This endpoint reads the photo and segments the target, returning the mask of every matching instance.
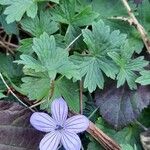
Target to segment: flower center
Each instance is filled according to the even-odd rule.
[[[62,130],[64,128],[60,125],[56,125],[55,131],[56,130]]]

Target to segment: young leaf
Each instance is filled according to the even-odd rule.
[[[122,52],[122,55],[118,54],[120,53],[113,52],[109,52],[108,54],[118,66],[119,68],[119,72],[117,76],[117,87],[119,87],[125,83],[127,80],[128,86],[129,84],[130,89],[136,89],[137,87],[135,80],[137,79],[138,75],[135,73],[141,71],[143,68],[144,67],[148,65],[148,62],[144,60],[144,56],[138,57],[135,59],[131,59],[131,57],[130,52],[126,51],[127,52]]]
[[[33,50],[37,55],[38,59],[37,60],[31,56],[27,55],[21,55],[21,60],[17,61],[19,64],[24,64],[24,67],[29,69],[33,69],[36,72],[47,72],[49,76],[49,78],[54,79],[55,79],[57,73],[59,73],[65,76],[69,79],[73,77],[79,79],[79,76],[77,70],[77,66],[72,63],[69,59],[68,55],[69,55],[67,51],[61,48],[57,47],[56,48],[56,44],[54,36],[50,36],[46,33],[44,33],[39,37],[41,38],[34,38],[33,41]]]
[[[144,45],[143,46],[143,41],[142,41],[139,33],[136,28],[132,26],[127,22],[121,20],[113,19],[107,19],[106,22],[111,28],[113,30],[118,30],[116,29],[120,30],[121,33],[123,33],[127,34],[128,40],[128,45],[129,43],[128,49],[133,53],[135,52],[139,54],[141,52]]]
[[[135,27],[130,24],[129,22],[121,20],[124,19],[122,18],[127,18],[128,16],[127,12],[121,1],[115,0],[92,0],[93,10],[99,13],[100,17],[106,20],[106,22],[111,28],[111,29],[115,30],[119,29],[121,33],[124,33],[128,35],[129,42],[132,48],[134,45],[134,49],[131,49],[138,53],[140,53],[142,51],[143,45],[143,41],[141,39],[140,35]],[[127,2],[130,3],[130,1],[133,6],[133,0],[131,0]],[[117,17],[122,19],[116,19]],[[141,11],[138,12],[141,13]],[[140,16],[143,17],[143,16],[144,15]],[[148,0],[143,0],[146,1]],[[133,10],[134,11],[135,7]],[[142,5],[141,7],[143,7]],[[149,9],[149,6],[148,7]]]
[[[122,43],[123,45],[126,39],[126,35],[122,34],[117,30],[110,32],[110,29],[108,25],[107,27],[101,19],[100,21],[92,23],[92,30],[91,32],[88,28],[82,31],[84,39],[89,51],[87,52],[90,54],[85,54],[81,55],[77,54],[73,56],[72,55],[72,60],[79,66],[79,70],[81,77],[85,77],[84,82],[84,87],[88,89],[91,93],[92,92],[96,89],[97,85],[99,88],[103,88],[104,84],[104,81],[103,72],[109,77],[113,79],[115,79],[115,75],[117,74],[118,70],[115,64],[109,58],[107,54],[108,52],[120,50]]]
[[[145,71],[147,70],[140,72],[141,76],[136,79],[136,82],[141,84],[142,85],[149,85],[150,83],[150,71]]]
[[[20,21],[24,14],[26,13],[28,17],[34,18],[36,16],[38,8],[37,3],[38,2],[51,1],[57,3],[59,3],[59,0],[0,0],[0,4],[3,5],[8,5],[5,10],[4,13],[6,15],[7,15],[6,19],[7,23],[10,23],[16,21]]]
[[[40,11],[40,12],[39,16],[37,16],[34,18],[29,18],[27,17],[21,20],[21,24],[23,29],[28,32],[32,34],[33,36],[37,36],[38,37],[45,32],[49,34],[49,35],[54,33],[59,29],[58,27],[58,23],[55,22],[51,20],[51,16],[48,11],[42,12],[44,11]]]
[[[82,8],[84,9],[79,11],[81,12],[77,12],[76,9],[77,5],[76,7],[76,0],[63,0],[62,2],[61,0],[60,6],[56,6],[51,12],[52,15],[54,20],[62,23],[69,24],[77,26],[83,26],[91,24],[94,20],[94,19],[98,17],[98,14],[92,11],[92,8],[89,6]]]
[[[9,23],[16,21],[20,21],[25,12],[28,14],[26,15],[32,18],[34,18],[36,16],[37,12],[37,2],[35,2],[32,0],[0,0],[0,4],[4,5],[8,5],[9,6],[5,9],[4,14],[7,15],[6,19],[8,24]]]
[[[125,126],[134,121],[135,121],[140,114],[143,109],[147,107],[150,103],[150,91],[149,93],[150,88],[146,86],[144,87],[140,86],[136,91],[132,91],[125,87],[117,88],[114,86],[110,86],[100,92],[100,91],[97,92],[95,98],[98,107],[99,105],[100,107],[100,112],[101,114],[108,123],[112,125],[116,128],[120,128]]]

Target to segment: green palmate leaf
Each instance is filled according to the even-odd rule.
[[[127,88],[124,87],[120,88],[116,88],[114,85],[112,86],[107,85],[109,86],[103,91],[97,91],[95,99],[98,107],[99,105],[100,109],[100,112],[101,114],[108,123],[112,125],[116,128],[119,128],[127,125],[137,119],[143,109],[147,107],[150,103],[150,91],[149,93],[150,88],[145,86],[146,87],[139,87],[136,91],[132,91]]]
[[[49,78],[43,77],[26,77],[22,78],[23,85],[22,83],[21,87],[21,91],[22,90],[24,94],[28,96],[30,100],[40,100],[49,94],[50,88],[50,82]]]
[[[138,75],[135,73],[140,71],[144,69],[142,68],[148,65],[148,62],[144,60],[144,57],[143,56],[135,58],[136,59],[131,59],[132,54],[132,50],[130,53],[129,51],[131,48],[128,49],[129,45],[126,44],[123,49],[121,53],[123,54],[121,54],[114,52],[109,52],[108,54],[118,66],[119,68],[119,72],[117,76],[117,87],[119,87],[125,83],[126,82],[127,82],[131,90],[132,89],[136,89],[137,87],[135,80],[137,79]]]
[[[85,7],[79,12],[76,11],[76,0],[63,0],[62,2],[61,0],[60,6],[56,6],[51,12],[53,16],[53,18],[54,20],[59,22],[73,25],[78,26],[83,26],[88,25],[92,23],[94,19],[98,17],[98,14],[92,11],[92,8],[89,6]]]
[[[36,16],[37,12],[37,3],[32,0],[22,0],[24,1],[20,0],[0,0],[0,4],[4,5],[8,5],[9,6],[5,9],[4,14],[8,16],[6,17],[7,23],[10,23],[16,21],[20,21],[25,12],[26,12],[29,17],[34,18]]]
[[[63,78],[64,79],[59,79],[55,81],[54,82],[54,89],[52,98],[49,101],[47,97],[46,96],[45,101],[42,105],[41,103],[41,109],[49,109],[49,107],[52,101],[56,98],[63,97],[68,104],[68,105],[72,111],[79,112],[80,105],[79,102],[79,85],[78,87],[77,83],[73,83],[73,82],[67,79]]]
[[[94,0],[92,1],[93,9],[93,10],[99,13],[101,18],[105,19],[108,25],[109,24],[111,28],[112,29],[114,30],[119,29],[122,33],[126,33],[128,35],[129,43],[131,46],[132,48],[134,45],[134,49],[131,49],[138,53],[140,53],[142,51],[143,45],[143,41],[142,41],[140,36],[138,32],[135,28],[136,27],[132,26],[127,22],[120,19],[112,19],[112,17],[115,18],[118,16],[121,18],[120,16],[124,17],[128,17],[127,11],[126,10],[121,1],[115,0]],[[133,4],[133,0],[132,0],[128,2]]]
[[[120,50],[122,43],[123,45],[126,39],[126,35],[122,34],[117,30],[110,32],[110,28],[104,24],[104,22],[100,20],[101,21],[95,22],[92,25],[92,30],[91,32],[88,28],[82,31],[84,39],[85,42],[88,48],[88,53],[90,54],[77,54],[73,56],[72,55],[72,60],[79,66],[79,70],[81,77],[84,77],[84,87],[89,89],[88,90],[91,92],[95,90],[97,86],[102,89],[104,85],[104,81],[103,72],[109,77],[115,80],[115,76],[118,71],[118,70],[115,64],[109,58],[107,54],[108,52]]]
[[[129,43],[128,49],[133,53],[135,52],[139,54],[142,50],[143,46],[143,41],[141,39],[140,35],[135,27],[132,26],[127,22],[121,20],[113,19],[106,19],[106,23],[111,27],[111,29],[115,30],[118,29],[123,33],[127,34],[128,38],[128,45]]]
[[[67,45],[75,39],[81,32],[79,27],[81,26],[90,25],[98,16],[98,14],[94,12],[93,11],[91,7],[92,6],[85,6],[80,9],[78,9],[78,6],[76,0],[63,0],[62,2],[61,0],[60,6],[56,6],[53,10],[52,8],[51,12],[53,20],[57,21],[62,23],[69,24],[69,25],[65,34],[65,39],[64,39]],[[75,48],[81,48],[81,42],[79,43],[80,42],[76,43]]]
[[[16,21],[20,21],[24,14],[25,12],[29,17],[34,18],[36,16],[38,8],[37,3],[37,2],[44,1],[52,1],[57,3],[60,1],[58,0],[0,0],[0,4],[3,5],[8,5],[4,12],[5,15],[7,15],[6,19],[8,24],[9,23]]]
[[[30,100],[41,100],[46,102],[42,103],[41,104],[41,109],[47,109],[49,112],[49,108],[51,103],[55,98],[64,97],[64,98],[68,104],[71,110],[76,111],[74,112],[79,112],[79,87],[77,83],[73,83],[72,81],[65,78],[58,78],[58,79],[54,81],[54,85],[52,85],[50,80],[46,74],[40,73],[36,73],[33,71],[29,70],[25,70],[25,72],[24,73],[31,77],[26,77],[22,78],[23,84],[22,84],[20,89],[21,93],[29,97]],[[84,99],[85,102],[85,96],[83,99]],[[84,104],[83,105],[84,107]]]
[[[92,23],[94,19],[98,17],[98,14],[92,11],[92,8],[89,6],[86,7],[77,14],[75,15],[72,21],[72,24],[76,26],[83,26],[88,25]]]
[[[2,101],[0,103],[0,132],[4,134],[1,134],[0,147],[1,150],[28,150],[26,149],[33,150],[38,149],[40,140],[42,139],[43,135],[43,134],[32,128],[30,124],[30,120],[31,112],[27,110],[27,109],[16,103],[13,103]]]
[[[141,84],[142,85],[149,85],[150,83],[150,71],[146,71],[147,70],[140,72],[141,76],[138,78],[137,78],[136,82]]]
[[[21,60],[17,61],[20,64],[24,64],[24,67],[29,69],[33,69],[36,72],[47,72],[49,76],[49,78],[54,79],[55,79],[57,73],[59,73],[65,76],[70,79],[70,78],[74,77],[79,79],[79,76],[77,70],[77,66],[74,65],[69,59],[68,55],[69,55],[67,51],[61,48],[57,47],[56,46],[55,40],[54,36],[50,36],[46,33],[44,33],[39,37],[41,38],[34,38],[33,41],[33,50],[37,55],[38,59],[36,59],[28,55],[21,55]]]
[[[55,22],[51,20],[51,14],[50,16],[49,11],[44,11],[46,12],[41,11],[40,12],[39,16],[37,16],[34,18],[27,18],[27,17],[22,20],[21,21],[22,28],[26,31],[30,33],[34,36],[39,36],[45,32],[49,34],[49,35],[55,33],[59,28],[58,29],[58,24]]]

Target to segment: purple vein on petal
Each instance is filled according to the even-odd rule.
[[[77,115],[72,117],[68,119],[67,119],[64,125],[65,130],[70,131],[68,132],[72,132],[79,133],[84,131],[88,128],[89,124],[89,121],[85,116],[81,115]]]
[[[77,134],[66,131],[62,134],[62,140],[61,141],[63,145],[65,148],[65,149],[70,150],[79,150],[81,147],[81,143],[80,139]]]
[[[30,121],[33,127],[34,127],[38,130],[45,132],[49,132],[54,130],[56,125],[56,123],[53,118],[51,118],[48,114],[40,112],[35,112],[35,114],[34,112],[30,118]]]
[[[54,131],[50,133],[49,133],[44,137],[40,143],[40,150],[53,150],[51,149],[56,150],[60,142],[60,138],[61,138],[59,133]]]
[[[54,133],[50,136],[52,137],[51,141],[49,141],[49,134],[48,134],[44,137],[46,140],[41,144],[45,145],[48,141],[51,142],[56,136],[55,132],[52,132]],[[46,138],[47,138],[48,139],[46,139]]]
[[[51,109],[52,114],[53,118],[58,122],[56,123],[60,123],[61,126],[67,118],[68,110],[68,108],[66,103],[62,98],[58,98],[60,99],[57,99],[52,102]]]

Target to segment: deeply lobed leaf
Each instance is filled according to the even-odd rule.
[[[68,55],[69,55],[67,51],[61,48],[57,47],[56,46],[55,40],[54,36],[50,36],[46,33],[44,33],[39,37],[41,38],[34,38],[33,41],[33,50],[37,55],[38,59],[33,58],[32,56],[26,55],[21,55],[21,60],[17,61],[19,64],[23,64],[25,65],[24,67],[26,68],[35,70],[35,72],[47,72],[49,76],[50,79],[55,79],[56,76],[58,72],[59,73],[65,76],[70,79],[70,78],[74,77],[78,79],[79,79],[79,76],[77,70],[77,66],[72,63],[69,59]]]
[[[117,74],[118,70],[117,66],[116,66],[108,56],[107,53],[113,51],[117,51],[121,50],[121,46],[123,45],[126,40],[126,35],[124,34],[119,34],[121,33],[117,30],[111,32],[109,26],[106,26],[102,20],[99,21],[92,24],[92,30],[91,32],[88,28],[82,31],[84,39],[85,42],[88,48],[88,54],[77,54],[73,56],[72,55],[72,60],[79,66],[79,70],[81,77],[84,77],[84,87],[88,89],[91,93],[95,90],[97,86],[102,89],[104,85],[104,80],[103,73],[104,71],[105,75],[113,79],[115,79],[115,75]]]

